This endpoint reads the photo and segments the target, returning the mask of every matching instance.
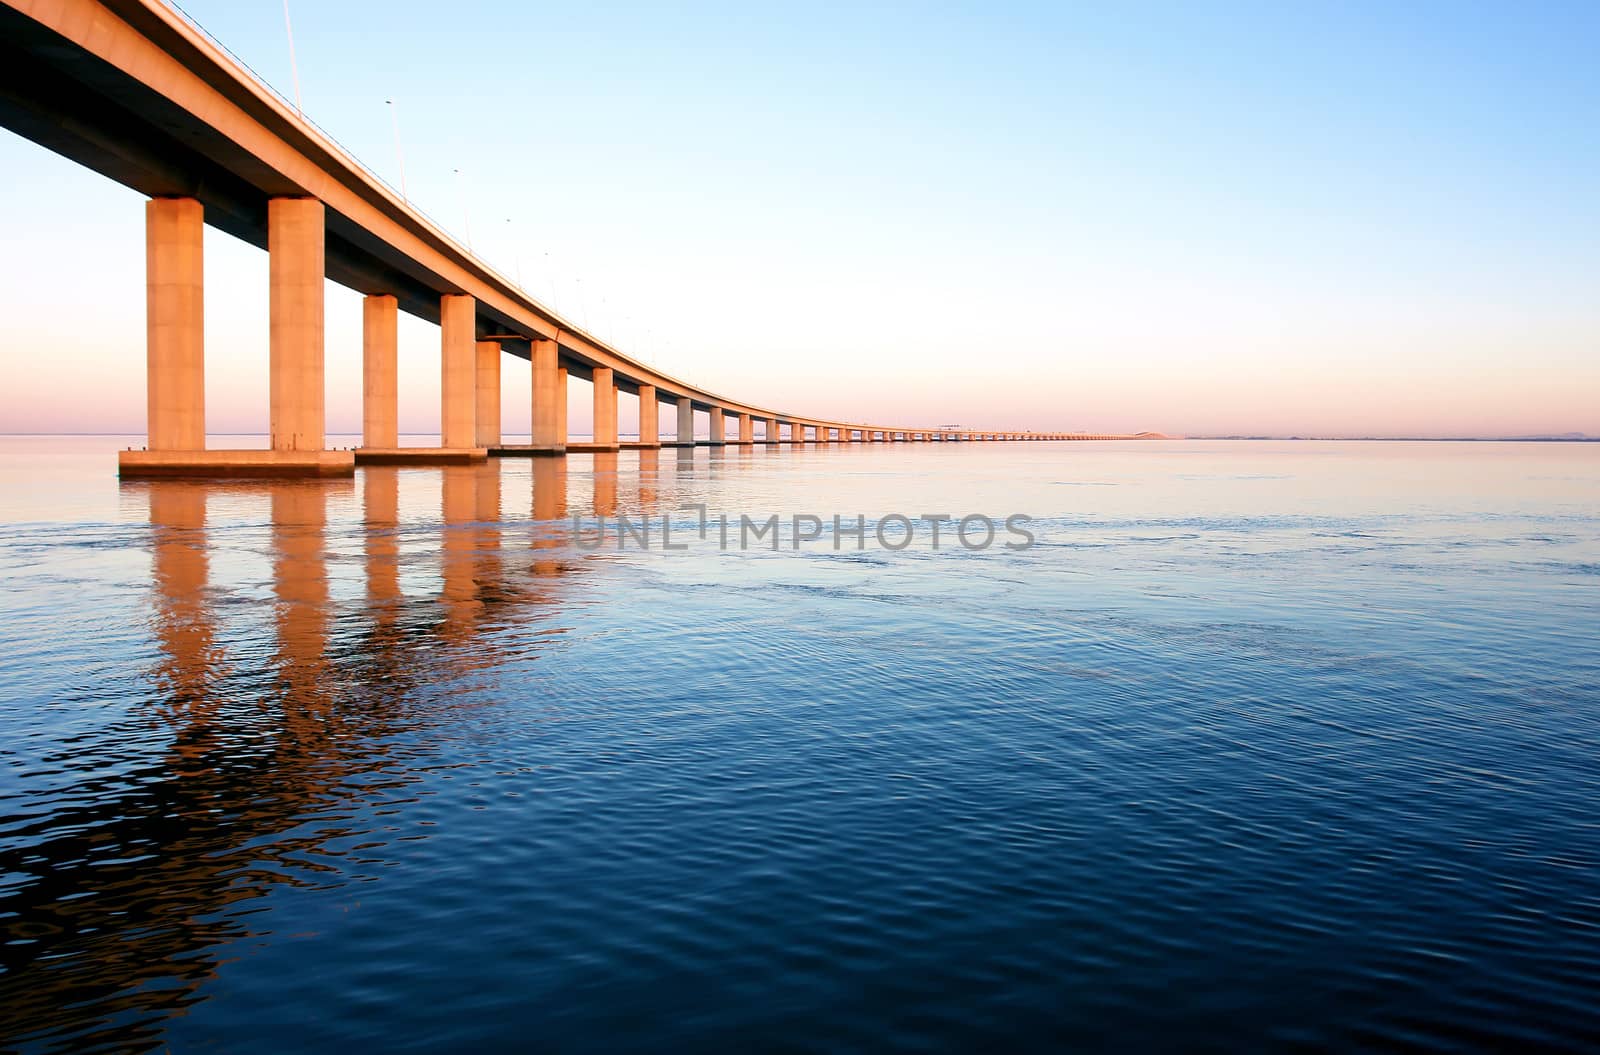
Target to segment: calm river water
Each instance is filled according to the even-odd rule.
[[[1187,442],[768,448],[494,461],[480,468],[363,470],[351,481],[287,484],[128,483],[114,479],[117,439],[8,439],[0,457],[0,1049],[30,1051],[886,1050],[1565,1047],[1600,1039],[1600,445]],[[928,537],[930,513],[991,516],[1000,531],[988,549]],[[776,542],[720,545],[721,515],[782,518]],[[615,515],[650,519],[650,548],[614,534]],[[824,521],[820,537],[793,545],[794,513]],[[864,515],[867,541],[832,532]],[[1001,522],[1027,514],[1028,547]]]

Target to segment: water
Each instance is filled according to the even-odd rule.
[[[0,939],[0,1048],[34,1051],[698,1050],[859,1051],[1009,1048],[1568,1048],[1600,1039],[1600,764],[1600,445],[1172,443],[768,448],[492,462],[482,469],[365,470],[352,483],[117,484],[111,439],[0,440]],[[831,515],[1031,514],[1032,549],[834,546]],[[816,542],[740,551],[698,539],[696,502],[716,513],[830,517]],[[669,516],[687,550],[589,548],[596,513]]]

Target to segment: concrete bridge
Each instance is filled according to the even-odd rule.
[[[636,361],[543,306],[459,244],[184,17],[160,0],[0,0],[0,123],[147,196],[147,448],[119,456],[122,475],[345,475],[359,462],[467,462],[493,455],[559,455],[570,451],[694,445],[697,415],[707,416],[710,444],[1101,439],[1129,437],[941,428],[831,420],[745,403],[700,388]],[[207,450],[204,384],[202,230],[206,223],[267,250],[270,259],[270,450]],[[326,277],[363,294],[363,446],[354,451],[326,449],[323,298]],[[442,381],[440,448],[398,447],[397,314],[401,310],[440,325]],[[500,364],[505,353],[531,361],[532,443],[506,446],[500,433]],[[593,442],[569,443],[566,419],[568,379],[574,375],[593,383]],[[618,390],[638,395],[641,411],[638,443],[618,440]],[[675,436],[659,436],[659,402],[677,407]]]

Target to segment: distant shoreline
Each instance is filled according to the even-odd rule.
[[[1334,442],[1481,442],[1554,443],[1600,443],[1600,436],[1538,436],[1482,437],[1466,436],[1452,437],[1378,436],[1349,437],[1323,436],[1217,435],[1209,436],[1186,436],[1182,439],[1228,441],[1281,441]]]

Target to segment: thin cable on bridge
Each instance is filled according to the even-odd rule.
[[[293,37],[288,0],[283,0],[283,6],[288,43],[292,80],[294,88],[296,112],[303,116],[300,87],[298,76]]]

